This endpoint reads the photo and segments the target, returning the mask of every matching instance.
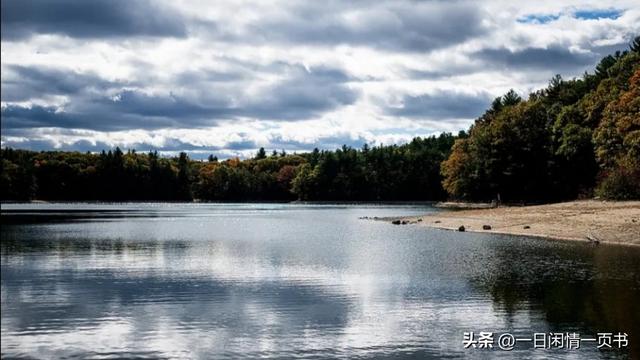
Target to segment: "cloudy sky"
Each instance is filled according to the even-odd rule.
[[[289,152],[349,145],[402,143],[414,137],[464,129],[486,108],[493,98],[513,88],[523,96],[545,85],[556,72],[569,79],[591,69],[602,56],[625,47],[634,35],[640,34],[640,6],[637,1],[385,1],[235,1],[1,0],[1,85],[2,147],[95,151],[119,146],[144,151],[154,149],[169,155],[182,150],[199,159],[212,153],[220,157],[249,156],[260,146]]]

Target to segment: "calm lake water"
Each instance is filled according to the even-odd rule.
[[[295,358],[460,358],[640,358],[640,249],[480,234],[439,231],[413,225],[395,226],[385,222],[358,219],[364,217],[420,214],[436,210],[426,206],[263,204],[3,204],[1,238],[1,346],[3,358]],[[536,332],[577,332],[583,337],[595,337],[598,332],[628,333],[630,345],[622,350],[596,350],[596,343],[583,342],[579,350],[533,349],[533,343],[519,342],[511,352],[497,349],[497,336],[506,332],[528,339]],[[463,349],[464,332],[495,332],[495,349]]]

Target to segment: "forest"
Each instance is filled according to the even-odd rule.
[[[190,160],[185,152],[171,158],[158,156],[157,152],[141,153],[131,150],[125,153],[118,148],[97,154],[73,152],[38,152],[2,148],[2,199],[19,200],[37,199],[50,200],[171,200],[248,201],[333,200],[425,200],[446,198],[446,194],[441,185],[440,165],[447,157],[456,138],[450,134],[443,134],[437,137],[416,138],[406,145],[378,146],[355,149],[345,146],[335,151],[314,151],[301,154],[290,154],[274,152],[268,156],[262,147],[254,158],[243,160],[233,158],[221,161],[211,155],[207,161]]]
[[[640,37],[636,37],[628,50],[607,56],[600,61],[593,72],[570,80],[555,75],[546,88],[532,93],[525,100],[512,90],[495,100],[467,131],[415,139],[403,145],[371,146],[365,144],[359,149],[344,146],[334,151],[315,149],[309,153],[291,154],[274,152],[268,155],[263,147],[250,159],[233,158],[220,161],[212,155],[207,161],[191,160],[184,152],[175,157],[164,157],[155,152],[139,153],[132,149],[125,152],[118,148],[95,153],[1,149],[2,168],[0,174],[1,200],[38,200],[171,201],[292,201],[409,201],[453,199],[479,201],[501,200],[507,202],[548,202],[581,198],[640,199]]]
[[[471,127],[467,138],[456,140],[450,155],[442,164],[443,186],[452,198],[484,200],[499,198],[509,201],[551,201],[599,196],[603,198],[620,199],[640,199],[640,37],[636,37],[628,50],[607,56],[600,61],[593,74],[586,73],[580,78],[565,81],[558,75],[551,79],[547,88],[534,92],[525,101],[512,91],[494,101],[492,105]]]

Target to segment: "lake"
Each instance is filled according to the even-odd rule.
[[[197,204],[3,204],[1,239],[1,346],[3,358],[398,358],[640,358],[640,249],[497,235],[451,232],[410,225],[399,226],[360,217],[415,215],[439,210],[424,205]],[[603,332],[628,333],[629,346],[598,350],[595,342],[583,341],[579,349],[537,349],[525,339],[546,332],[577,333],[587,339]],[[493,332],[496,342],[492,349],[463,347],[464,332]],[[510,352],[498,348],[497,337],[507,332],[521,339]]]

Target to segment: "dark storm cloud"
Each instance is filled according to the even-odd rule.
[[[290,121],[307,119],[342,106],[354,103],[359,93],[347,86],[350,76],[341,70],[327,67],[308,68],[298,65],[281,65],[282,80],[264,87],[255,95],[245,95],[242,82],[227,91],[217,90],[211,83],[212,79],[227,81],[224,73],[209,74],[205,71],[199,76],[192,72],[184,76],[192,80],[189,84],[190,92],[181,95],[149,93],[139,89],[127,88],[132,84],[107,81],[93,74],[83,74],[66,70],[17,66],[7,66],[9,75],[2,77],[2,100],[8,103],[2,110],[2,129],[45,127],[76,128],[106,131],[135,129],[188,128],[215,126],[219,120],[243,117],[274,120]],[[61,108],[51,106],[12,104],[11,101],[26,101],[42,98],[46,95],[65,95],[70,100]],[[241,76],[230,72],[229,77]]]
[[[233,141],[229,142],[222,147],[210,147],[207,149],[217,150],[221,150],[223,149],[239,151],[242,150],[249,150],[257,148],[257,144],[252,140],[240,140],[238,141]],[[240,134],[238,135],[242,135],[244,134]]]
[[[384,49],[421,52],[454,45],[483,34],[486,30],[482,25],[481,10],[471,2],[401,2],[397,1],[376,3],[373,7],[371,3],[353,2],[316,2],[310,1],[297,4],[278,16],[274,16],[262,19],[248,26],[247,33],[252,35],[252,40],[264,43],[278,42],[333,46],[343,44],[372,47]]]
[[[8,104],[1,109],[2,129],[44,127],[77,128],[99,130],[112,130],[123,129],[143,123],[144,127],[153,128],[172,125],[171,118],[157,111],[162,110],[172,115],[179,113],[184,116],[191,116],[199,111],[188,103],[175,98],[152,98],[134,91],[122,89],[131,83],[109,81],[91,73],[79,73],[74,71],[44,67],[28,67],[8,64],[2,78],[2,101]],[[69,103],[60,109],[54,106],[45,106],[39,105],[27,106],[10,103],[17,101],[30,101],[45,98],[49,95],[62,95],[70,98]],[[117,92],[117,100],[107,94],[109,92]]]
[[[487,31],[482,25],[482,10],[471,1],[446,2],[442,1],[412,2],[389,1],[376,3],[331,1],[327,2],[300,2],[289,5],[276,12],[239,26],[232,22],[224,26],[212,21],[182,16],[178,11],[149,0],[98,0],[88,1],[66,0],[2,0],[2,40],[20,40],[36,34],[55,34],[78,38],[101,38],[141,36],[184,37],[191,31],[195,31],[215,40],[236,43],[283,43],[330,46],[344,44],[408,51],[427,51],[453,45],[481,35]]]
[[[406,67],[401,68],[400,71],[407,79],[416,80],[435,80],[449,77],[466,75],[475,73],[480,71],[487,70],[487,67],[483,64],[475,64],[453,64],[449,65],[445,68],[434,70],[425,70]]]
[[[618,51],[623,52],[621,51],[629,50],[631,39],[620,43],[598,46],[593,46],[590,50],[598,55],[596,59],[600,59],[608,55],[614,54]]]
[[[118,112],[116,107],[110,108],[108,113],[103,112],[104,108],[93,104],[84,105],[85,109],[75,110],[61,109],[51,106],[33,106],[29,107],[17,105],[8,105],[2,108],[2,129],[4,133],[6,129],[24,129],[44,127],[79,129],[87,129],[104,131],[136,129],[154,129],[174,126],[175,122],[171,118],[143,116]]]
[[[351,79],[348,74],[338,69],[323,67],[307,69],[301,66],[287,66],[288,79],[280,82],[263,91],[263,95],[250,99],[244,108],[238,111],[241,115],[246,116],[276,120],[300,120],[309,118],[345,105],[353,104],[359,96],[358,91],[349,88],[345,83]]]
[[[53,127],[107,131],[139,129],[180,128],[190,128],[216,125],[216,119],[233,114],[234,110],[226,104],[219,108],[212,105],[201,105],[184,98],[172,95],[164,96],[160,95],[156,96],[149,95],[133,90],[125,90],[112,97],[79,97],[63,108],[57,108],[53,106],[35,106],[8,105],[2,108],[2,129],[19,128]]]
[[[147,0],[95,0],[87,1],[65,0],[2,0],[1,5],[2,40],[19,40],[35,34],[55,34],[78,38],[97,38],[141,36],[157,36],[180,37],[186,36],[187,30],[182,18],[173,10],[158,5],[158,3]]]
[[[232,71],[224,72],[212,69],[200,69],[196,70],[190,70],[177,74],[174,78],[174,84],[189,86],[195,83],[201,83],[205,82],[218,83],[234,82],[238,81],[247,80],[247,75],[239,71]]]
[[[481,115],[490,104],[493,98],[489,93],[484,93],[477,95],[472,95],[448,91],[444,91],[433,94],[427,94],[416,96],[406,95],[402,101],[402,106],[398,107],[386,107],[386,113],[390,115],[412,117],[420,117],[442,119],[469,118],[473,118]]]
[[[593,65],[597,61],[598,55],[591,53],[582,53],[572,52],[565,47],[556,46],[547,48],[526,48],[522,50],[512,51],[506,48],[484,49],[472,55],[479,58],[492,66],[505,66],[510,68],[527,69],[537,69],[556,72],[567,71],[582,71],[585,67]]]
[[[30,108],[17,105],[7,105],[1,109],[2,119],[2,129],[4,134],[6,129],[18,129],[20,128],[27,129],[35,127],[45,127],[49,126],[66,127],[65,125],[73,125],[73,120],[69,119],[67,115],[58,113],[56,113],[56,108],[52,107],[34,106]],[[81,125],[80,123],[75,125]]]
[[[321,149],[337,149],[345,145],[355,148],[360,148],[366,143],[368,143],[367,139],[359,135],[355,136],[355,137],[350,134],[336,134],[338,135],[325,136],[321,136],[310,142],[305,142],[288,139],[285,139],[279,136],[274,137],[270,139],[270,146],[269,150],[278,150],[283,149],[288,150],[320,148]]]
[[[30,99],[37,98],[47,95],[75,95],[88,90],[104,91],[110,88],[127,85],[124,83],[117,83],[103,79],[96,75],[91,73],[82,73],[46,67],[29,67],[17,65],[9,65],[3,70],[4,72],[2,79],[1,90],[1,95],[2,101],[12,102],[13,101],[26,101]]]
[[[111,98],[102,98],[84,106],[80,105],[79,108],[86,108],[87,112],[100,108],[115,113],[134,115],[145,117],[155,117],[173,119],[178,123],[183,119],[196,119],[209,116],[218,117],[228,114],[230,110],[227,103],[224,99],[209,99],[213,101],[217,100],[218,104],[212,103],[205,105],[200,104],[187,98],[171,94],[167,95],[149,95],[139,91],[131,90],[125,90],[120,92],[115,96]]]

